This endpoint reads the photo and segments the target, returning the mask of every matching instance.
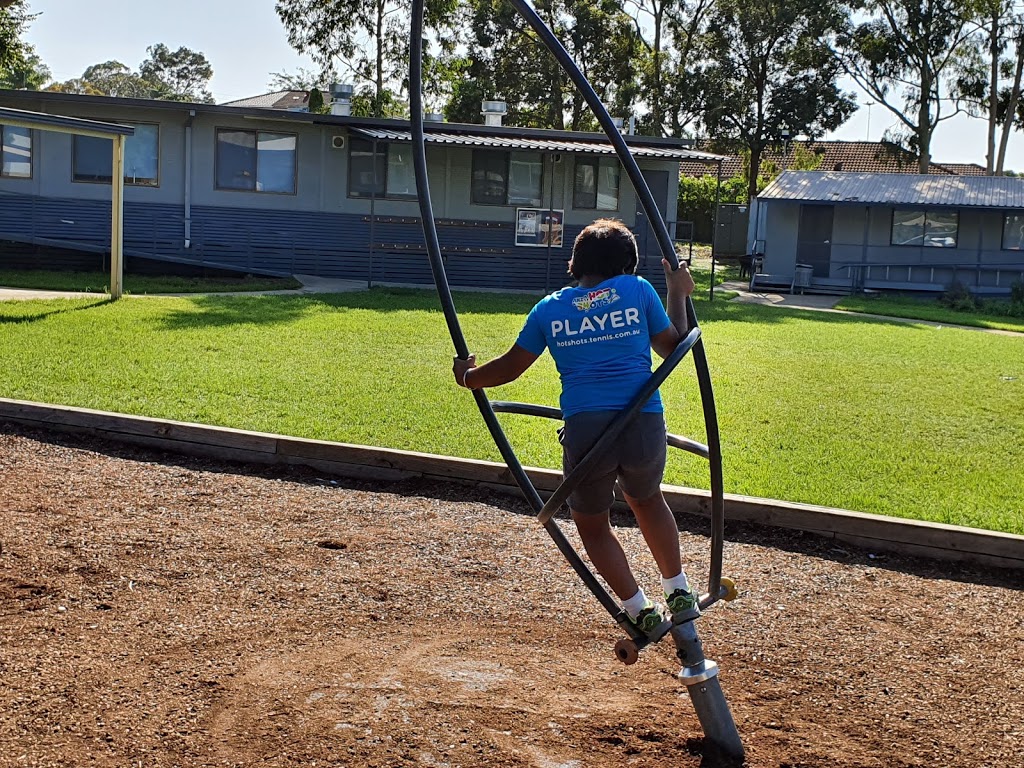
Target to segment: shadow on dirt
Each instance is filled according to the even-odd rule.
[[[35,429],[15,423],[0,421],[0,433],[18,435],[45,443],[94,451],[111,457],[162,464],[196,471],[243,474],[317,486],[411,497],[421,497],[450,502],[486,504],[513,514],[533,517],[535,513],[523,498],[493,488],[417,478],[394,480],[362,480],[330,475],[322,471],[302,466],[266,465],[200,458],[135,446],[88,436]],[[884,553],[879,553],[805,532],[750,523],[727,522],[725,536],[727,544],[757,545],[849,565],[889,570],[928,579],[946,579],[968,584],[1006,588],[1024,591],[1024,571]],[[690,535],[710,537],[710,520],[699,516],[676,514],[678,529]],[[634,527],[636,522],[628,512],[613,511],[612,520],[617,527]],[[563,508],[556,518],[568,522],[568,510]]]

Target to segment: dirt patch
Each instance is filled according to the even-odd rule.
[[[0,766],[467,766],[551,768],[714,767],[688,697],[674,676],[680,667],[667,643],[644,652],[638,665],[622,667],[612,653],[620,633],[577,579],[523,503],[484,491],[424,483],[354,483],[303,470],[278,470],[198,461],[0,425]],[[706,654],[720,664],[722,684],[753,768],[1019,767],[1024,764],[1024,575],[873,554],[771,529],[729,525],[725,572],[740,585],[740,600],[711,609],[699,624]],[[704,581],[708,554],[705,521],[681,517],[682,545],[693,575]],[[624,525],[621,538],[648,586],[658,577],[637,529]]]

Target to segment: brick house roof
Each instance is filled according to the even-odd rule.
[[[221,106],[226,106],[248,108],[263,108],[287,110],[292,109],[308,109],[308,92],[300,90],[282,90],[256,96],[222,103]],[[322,91],[326,103],[330,102],[330,93]]]
[[[847,141],[793,141],[787,153],[781,146],[767,148],[762,155],[762,164],[769,162],[775,164],[780,170],[785,168],[787,158],[791,161],[798,146],[802,154],[809,152],[819,155],[821,159],[816,170],[867,173],[918,173],[916,155],[889,142]],[[952,163],[940,163],[932,161],[928,174],[937,175],[957,175],[980,176],[985,175],[985,168],[976,164]],[[743,175],[745,163],[740,155],[730,155],[722,164],[722,178],[727,179]],[[683,162],[681,166],[682,176],[701,177],[709,174],[714,175],[715,169],[700,164]],[[713,152],[711,142],[698,140],[693,148]]]

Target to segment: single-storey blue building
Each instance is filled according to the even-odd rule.
[[[382,283],[431,284],[431,274],[422,241],[412,165],[409,122],[269,109],[22,91],[0,91],[0,106],[134,126],[134,134],[125,140],[124,253],[128,256],[258,273],[307,274]],[[643,273],[657,280],[661,272],[657,244],[611,146],[604,135],[500,126],[428,122],[427,151],[432,200],[452,286],[541,291],[562,286],[573,237],[595,217],[610,216],[623,220],[637,233]],[[100,252],[109,247],[111,151],[105,140],[0,126],[3,136],[0,181],[0,241]],[[704,161],[713,167],[721,158],[690,149],[686,141],[627,135],[626,139],[673,231],[680,159]]]
[[[978,294],[1008,294],[1014,281],[1024,280],[1024,179],[1011,177],[915,175],[906,174],[786,171],[758,195],[747,234],[752,254],[763,259],[752,280],[753,284],[835,292],[864,290],[945,291],[956,281]]]

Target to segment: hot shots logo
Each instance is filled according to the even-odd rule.
[[[614,287],[607,287],[600,289],[591,291],[584,295],[573,299],[573,304],[576,309],[580,311],[586,311],[598,307],[609,306],[621,298]]]

